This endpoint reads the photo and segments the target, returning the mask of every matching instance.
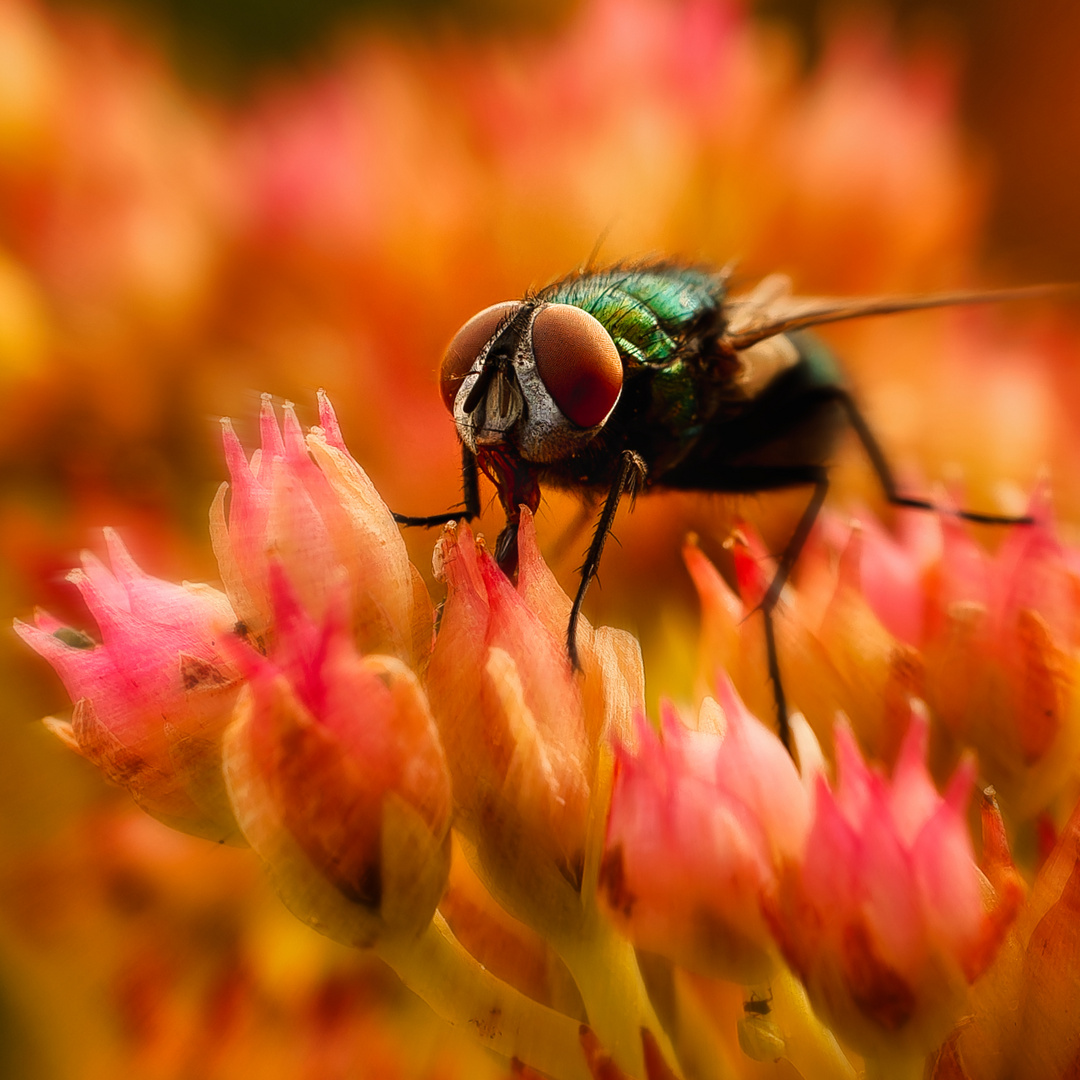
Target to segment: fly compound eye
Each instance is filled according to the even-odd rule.
[[[604,421],[619,398],[623,381],[623,364],[612,338],[599,321],[582,309],[568,304],[551,304],[538,312],[533,323],[532,336],[533,355],[538,373],[559,410],[573,423],[582,428],[592,428]]]
[[[451,413],[463,379],[468,375],[480,353],[495,334],[499,326],[515,310],[521,306],[520,301],[506,301],[487,308],[475,315],[458,330],[447,349],[442,363],[440,375],[440,388],[444,402]]]

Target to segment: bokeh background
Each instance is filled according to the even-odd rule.
[[[805,292],[863,294],[1080,278],[1080,88],[1070,47],[1080,34],[1080,10],[1066,0],[972,0],[840,6],[784,0],[602,0],[528,5],[510,0],[128,1],[104,5],[0,0],[0,597],[8,614],[26,616],[36,602],[92,632],[63,573],[113,523],[153,574],[213,581],[205,512],[223,474],[217,418],[230,414],[251,443],[259,391],[294,400],[311,423],[316,387],[330,391],[351,448],[396,510],[427,514],[457,501],[457,446],[434,384],[442,348],[474,311],[569,271],[600,245],[601,260],[667,254],[717,265],[737,257],[741,281],[782,270]],[[6,632],[0,644],[3,702],[0,782],[0,1077],[471,1076],[501,1068],[443,1032],[381,966],[322,941],[279,909],[248,856],[167,833],[56,742],[36,721],[68,704],[47,667]],[[978,508],[1015,504],[1047,468],[1066,535],[1076,539],[1080,348],[1074,306],[1044,303],[844,326],[830,334],[889,453],[914,484],[955,483]],[[646,647],[651,697],[688,692],[695,605],[678,547],[690,528],[718,560],[734,514],[750,514],[779,547],[800,500],[654,496],[620,524],[589,614],[636,631]],[[568,585],[582,547],[571,499],[551,498],[539,522],[547,552]],[[836,473],[835,505],[881,504],[865,461],[848,453]],[[429,578],[432,535],[412,533],[409,550]]]

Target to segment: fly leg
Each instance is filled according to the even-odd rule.
[[[806,470],[816,474],[811,481],[814,486],[812,494],[789,541],[779,559],[777,568],[760,605],[763,614],[768,672],[773,685],[779,736],[785,748],[791,752],[788,710],[780,670],[773,618],[773,613],[792,570],[808,538],[825,500],[829,485],[828,474],[824,466]]]
[[[881,484],[888,502],[897,506],[932,511],[942,509],[928,500],[913,498],[900,494],[885,455],[868,425],[851,396],[843,390],[836,390],[836,399],[844,409],[849,423],[860,441]],[[1029,515],[1014,516],[989,514],[966,510],[952,511],[960,519],[982,524],[1001,525],[1029,525],[1035,523]]]
[[[810,534],[827,495],[829,484],[828,472],[825,466],[817,465],[766,466],[731,466],[724,470],[721,490],[736,493],[756,493],[798,487],[812,487],[812,494],[788,542],[778,560],[776,569],[759,605],[764,621],[767,669],[773,686],[779,736],[786,749],[790,750],[789,714],[780,669],[773,614],[794,566]]]
[[[476,457],[463,442],[462,447],[462,504],[440,514],[425,516],[411,516],[393,513],[394,522],[409,527],[422,527],[429,528],[443,525],[448,521],[460,518],[470,521],[480,515],[479,475]]]
[[[594,492],[587,492],[578,506],[571,522],[565,526],[551,547],[547,557],[550,566],[557,567],[568,557],[570,550],[577,542],[596,512],[599,500]]]
[[[574,671],[581,670],[576,641],[576,631],[582,605],[589,583],[596,576],[605,542],[610,532],[619,503],[623,495],[628,493],[633,501],[644,483],[647,472],[644,460],[634,451],[624,450],[621,456],[621,465],[605,500],[585,561],[580,569],[581,577],[568,622],[567,633],[567,651]]]

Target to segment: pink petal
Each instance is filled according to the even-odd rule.
[[[908,727],[901,745],[893,772],[890,796],[890,805],[894,823],[903,842],[909,847],[914,843],[919,831],[939,806],[941,799],[926,767],[929,727],[924,708],[912,708]]]
[[[919,890],[924,917],[939,949],[953,955],[962,956],[978,942],[982,933],[984,917],[979,880],[973,849],[962,807],[943,801],[921,830],[912,851],[915,882]]]
[[[285,458],[285,446],[275,412],[271,394],[265,393],[261,396],[260,427],[261,456],[258,477],[260,483],[268,483],[268,473],[274,462]]]
[[[854,735],[846,722],[837,722],[834,726],[834,741],[838,775],[836,803],[850,824],[857,827],[867,812],[875,783],[875,779],[863,759]]]
[[[349,455],[336,415],[329,398],[325,391],[320,388],[317,392],[320,423],[327,443],[345,454]]]

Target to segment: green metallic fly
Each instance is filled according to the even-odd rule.
[[[479,471],[494,483],[508,522],[496,542],[496,561],[510,575],[516,568],[520,506],[538,507],[541,483],[584,493],[607,493],[584,564],[566,632],[569,657],[577,668],[576,625],[622,496],[658,489],[747,494],[803,486],[813,490],[762,602],[769,672],[774,688],[780,736],[788,745],[788,719],[771,614],[825,499],[829,484],[828,465],[842,431],[849,426],[860,440],[890,503],[932,511],[932,502],[900,494],[886,459],[827,348],[804,330],[816,325],[873,315],[1043,295],[1045,288],[854,300],[809,300],[791,297],[786,278],[769,277],[747,296],[728,296],[729,269],[715,272],[663,262],[580,270],[523,299],[496,304],[471,318],[452,339],[441,368],[441,395],[454,418],[463,453],[463,500],[459,515],[469,520],[480,514]],[[962,519],[989,524],[1030,524],[1029,518],[960,511]],[[436,526],[454,514],[425,517],[394,516],[403,525]]]

